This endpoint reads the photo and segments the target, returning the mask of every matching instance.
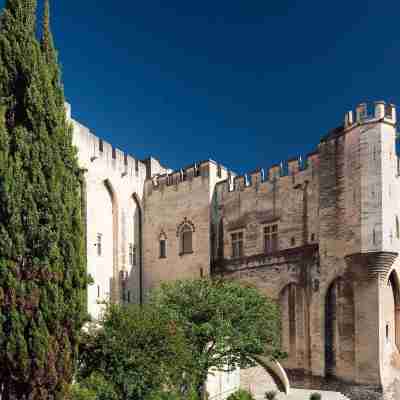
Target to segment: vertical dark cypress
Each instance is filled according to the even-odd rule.
[[[49,6],[47,2],[41,44],[35,36],[36,0],[7,0],[1,19],[0,36],[0,284],[0,397],[5,400],[67,399],[69,386],[72,380],[79,334],[86,317],[86,266],[83,254],[84,242],[80,201],[80,177],[75,148],[72,144],[72,129],[65,115],[63,91],[57,59],[49,24]]]

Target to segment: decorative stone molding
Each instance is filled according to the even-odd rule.
[[[177,226],[176,235],[178,238],[180,235],[181,231],[184,226],[189,226],[193,233],[194,231],[195,233],[195,227],[194,223],[190,220],[186,219],[188,218],[186,216],[183,221]]]
[[[366,267],[367,271],[367,275],[368,279],[375,279],[377,278],[382,281],[385,281],[398,254],[397,252],[380,251],[382,252],[375,252],[357,253],[346,256],[345,260],[348,265],[357,264]]]

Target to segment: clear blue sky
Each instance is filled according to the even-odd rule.
[[[341,123],[344,113],[362,101],[386,100],[400,103],[400,29],[400,1],[352,1],[230,0],[174,1],[154,0],[136,1],[84,0],[80,1],[52,0],[52,25],[62,65],[66,96],[72,104],[74,117],[116,146],[140,158],[153,155],[172,168],[184,166],[198,160],[212,158],[239,172],[247,172],[259,166],[266,167],[283,159],[312,151],[326,132]]]

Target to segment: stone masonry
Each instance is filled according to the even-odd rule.
[[[399,162],[396,153],[396,111],[394,106],[377,101],[372,107],[361,103],[354,112],[346,113],[343,124],[323,137],[316,149],[303,160],[295,159],[239,177],[220,164],[210,160],[197,163],[176,172],[164,167],[155,159],[138,160],[115,149],[74,120],[75,142],[86,181],[82,188],[85,200],[88,269],[94,280],[88,295],[89,309],[95,318],[102,312],[97,300],[108,299],[124,302],[143,302],[150,290],[164,281],[211,276],[219,276],[253,285],[280,304],[282,316],[282,342],[288,357],[284,364],[298,386],[303,382],[316,388],[334,387],[346,392],[357,387],[357,393],[374,393],[387,399],[400,399],[400,230],[400,201]]]

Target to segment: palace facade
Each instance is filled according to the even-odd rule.
[[[281,304],[283,349],[290,355],[284,365],[295,381],[308,376],[308,385],[339,388],[354,387],[361,391],[384,392],[387,399],[400,399],[400,195],[399,160],[396,153],[396,110],[394,105],[377,102],[372,105],[362,104],[346,114],[342,124],[323,137],[313,152],[303,159],[294,158],[265,170],[261,168],[241,177],[219,163],[208,160],[174,171],[162,166],[157,159],[139,160],[114,148],[74,120],[74,142],[78,149],[81,168],[85,171],[85,183],[82,187],[86,227],[88,271],[95,281],[88,289],[89,312],[96,318],[102,310],[98,300],[110,299],[117,302],[143,302],[151,289],[166,281],[196,277],[219,276],[251,284]]]

